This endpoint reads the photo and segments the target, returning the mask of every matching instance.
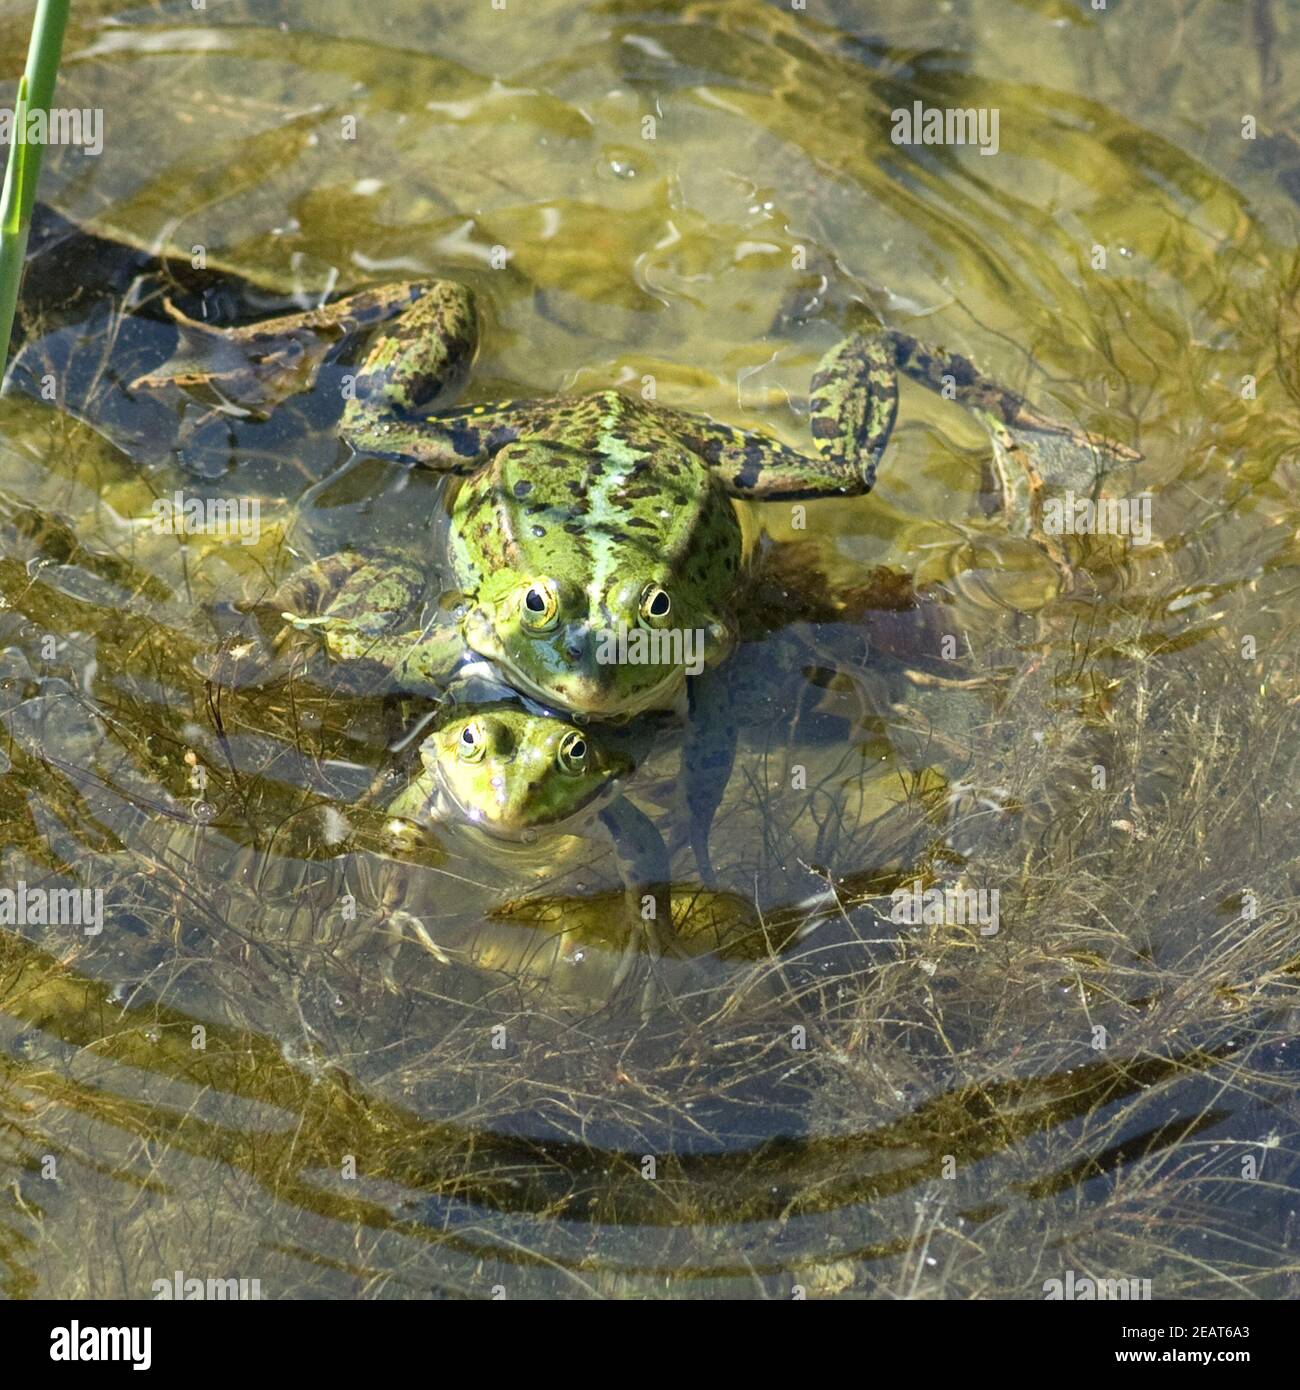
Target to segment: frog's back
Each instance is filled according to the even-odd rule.
[[[655,557],[657,567],[688,585],[720,592],[731,586],[743,561],[741,535],[734,504],[704,461],[682,443],[658,408],[611,390],[549,402],[514,445],[499,452],[492,473],[500,510],[501,540],[538,558],[553,544],[552,570],[571,570],[575,552],[583,553],[595,591],[602,591],[626,568],[630,551]]]

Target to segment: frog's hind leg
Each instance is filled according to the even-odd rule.
[[[172,358],[130,383],[130,389],[157,389],[170,386],[204,390],[216,396],[223,406],[264,420],[283,400],[314,387],[321,365],[351,339],[400,316],[428,292],[429,282],[404,282],[367,288],[327,304],[233,327],[192,319],[164,295],[163,306],[176,326],[178,339]]]
[[[424,286],[422,293],[373,344],[355,377],[339,430],[356,451],[401,459],[442,471],[465,473],[481,465],[495,448],[515,436],[503,412],[486,406],[432,415],[435,408],[446,407],[464,386],[478,345],[477,316],[471,290],[455,282],[433,281]]]
[[[1116,460],[1135,461],[1142,456],[1126,446],[1043,414],[1021,397],[978,370],[967,357],[927,346],[909,335],[887,329],[877,336],[886,345],[894,365],[911,379],[972,411],[989,430],[999,448],[1015,449],[1021,441],[1030,445],[1051,474],[1051,460],[1074,458],[1081,454],[1094,459],[1099,453]]]
[[[980,372],[967,358],[926,345],[894,329],[849,337],[825,354],[810,385],[810,429],[816,454],[805,455],[766,436],[677,413],[671,421],[681,437],[719,473],[729,492],[736,496],[772,499],[864,494],[873,487],[878,465],[892,431],[898,409],[898,372],[974,412],[991,432],[996,445],[1005,453],[1024,446],[1040,459],[1101,455],[1130,460],[1140,457],[1133,450],[1042,414],[1017,395]]]
[[[807,455],[760,433],[726,426],[701,417],[674,413],[672,422],[676,433],[717,472],[733,496],[772,500],[868,493],[874,484],[877,467],[893,428],[898,402],[897,382],[888,343],[878,336],[858,336],[839,344],[823,358],[811,381],[811,431],[816,453]]]

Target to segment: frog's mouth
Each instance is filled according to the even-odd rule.
[[[565,834],[581,834],[615,790],[617,779],[611,778],[593,793],[589,800],[569,814],[552,818],[534,818],[522,825],[506,806],[494,807],[466,803],[458,794],[443,768],[437,770],[437,794],[436,819],[445,825],[457,826],[487,838],[496,846],[509,845],[524,847],[533,845],[546,835]]]
[[[530,697],[571,717],[620,720],[654,709],[673,708],[685,684],[682,669],[675,667],[661,668],[663,672],[656,680],[631,690],[619,667],[613,664],[590,667],[576,664],[559,672],[547,674],[542,681],[521,670],[513,671],[515,683]]]
[[[480,604],[465,618],[464,630],[470,648],[498,666],[511,687],[546,706],[576,718],[619,719],[653,709],[672,708],[693,668],[686,664],[644,663],[628,652],[628,630],[586,622],[569,622],[560,632],[515,637],[505,644],[488,611]],[[700,653],[706,660],[713,655],[711,650]]]

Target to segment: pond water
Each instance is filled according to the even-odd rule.
[[[56,100],[102,116],[102,150],[50,148],[20,321],[23,341],[0,414],[0,890],[81,890],[95,929],[0,909],[0,1287],[9,1297],[153,1297],[158,1280],[246,1278],[266,1297],[1041,1297],[1052,1278],[1150,1279],[1156,1297],[1294,1297],[1300,1146],[1297,589],[1300,585],[1300,18],[1282,0],[949,0],[492,4],[77,4]],[[484,322],[468,403],[617,387],[802,444],[814,365],[847,331],[884,324],[964,354],[1046,412],[1141,452],[1069,477],[1072,494],[1122,502],[1137,534],[1044,534],[1023,488],[1004,498],[989,437],[960,406],[910,384],[870,496],[746,508],[774,544],[752,631],[728,667],[741,712],[739,753],[711,837],[717,885],[704,889],[678,814],[679,729],[657,730],[628,790],[673,848],[672,913],[695,956],[667,963],[653,1009],[627,1009],[610,988],[622,945],[617,854],[599,833],[499,848],[454,827],[399,839],[381,804],[401,783],[426,702],[333,684],[321,662],[267,663],[266,602],[303,562],[356,543],[433,557],[446,486],[436,474],[350,453],[333,430],[348,358],[265,418],[131,384],[177,346],[164,302],[251,320],[384,281],[434,275],[473,286]],[[177,495],[244,504],[244,534],[176,534],[153,525],[156,501]],[[983,145],[894,141],[917,105],[984,112]],[[912,885],[973,892],[992,914],[899,913]],[[4,72],[21,70],[29,7],[0,5]]]

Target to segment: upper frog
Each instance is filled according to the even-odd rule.
[[[491,659],[522,690],[552,705],[601,718],[672,703],[689,668],[696,672],[726,655],[736,639],[731,596],[747,558],[736,510],[715,475],[678,437],[660,413],[613,390],[556,405],[537,419],[527,438],[505,444],[452,494],[449,559],[458,583],[471,598],[462,631],[470,648]],[[634,657],[627,643],[633,632],[656,637]]]
[[[375,342],[353,380],[340,428],[354,448],[462,476],[448,492],[447,561],[464,603],[456,626],[421,623],[418,609],[433,566],[408,557],[340,555],[287,590],[290,621],[321,631],[332,656],[378,664],[405,689],[437,692],[469,651],[491,659],[511,686],[562,711],[608,719],[674,703],[688,676],[724,657],[736,641],[735,604],[746,579],[748,550],[734,499],[808,498],[868,492],[896,415],[898,369],[970,407],[989,425],[1003,450],[1027,432],[1058,436],[1087,448],[1088,436],[1043,417],[956,355],[938,352],[892,330],[850,337],[827,354],[811,381],[811,453],[801,453],[770,438],[609,390],[585,396],[441,409],[464,382],[478,335],[472,296],[463,285],[437,281],[391,287],[385,297],[397,317]],[[364,317],[347,298],[330,307],[344,324]],[[273,321],[259,325],[259,342],[273,338]],[[362,307],[373,315],[374,291]]]

